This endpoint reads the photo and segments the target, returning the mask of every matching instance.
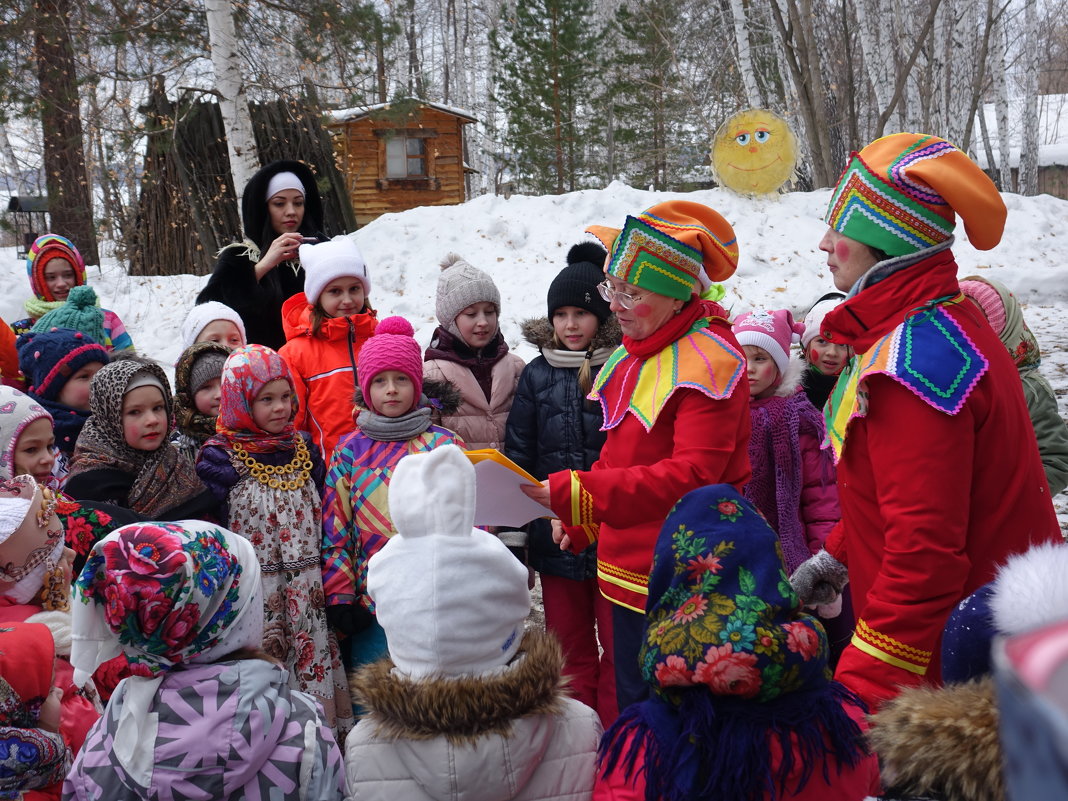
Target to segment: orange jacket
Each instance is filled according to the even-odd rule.
[[[13,331],[6,322],[0,319],[0,377],[4,383],[23,390],[24,386],[19,368],[15,343],[16,337]]]
[[[353,397],[356,387],[356,368],[358,355],[363,343],[373,334],[378,322],[374,310],[345,317],[332,318],[324,321],[317,336],[313,336],[311,330],[311,306],[302,292],[289,298],[282,306],[283,328],[288,342],[279,351],[292,371],[299,408],[294,422],[298,429],[308,432],[321,452],[324,462],[328,463],[334,448],[341,438],[355,429],[353,414]]]

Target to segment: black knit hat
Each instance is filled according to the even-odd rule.
[[[600,245],[592,242],[582,242],[572,247],[567,256],[568,265],[553,280],[547,294],[548,317],[551,322],[555,310],[564,306],[575,306],[586,310],[597,316],[601,323],[610,315],[609,303],[601,297],[596,287],[605,279],[603,268],[607,253]]]

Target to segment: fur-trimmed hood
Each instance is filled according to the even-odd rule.
[[[463,400],[460,390],[451,381],[424,378],[422,392],[430,401],[433,408],[442,414],[451,415],[457,412]],[[356,386],[353,397],[353,403],[363,409],[369,408],[364,402],[361,388]]]
[[[938,688],[918,687],[905,689],[872,717],[869,741],[880,760],[882,781],[888,798],[933,797],[950,801],[1004,801],[1005,793],[998,727],[999,719],[993,678],[987,677],[977,681]]]
[[[781,382],[774,392],[774,396],[779,397],[790,397],[797,392],[802,383],[803,375],[808,366],[796,351],[791,356],[788,363],[786,372]]]
[[[509,735],[516,720],[527,716],[553,714],[559,710],[565,696],[566,681],[562,677],[564,660],[561,647],[553,635],[538,631],[525,633],[517,658],[505,668],[487,675],[461,678],[438,678],[416,681],[395,671],[392,661],[385,659],[361,669],[350,678],[350,686],[354,699],[370,712],[366,722],[373,726],[377,736],[389,740],[426,740],[442,738],[455,745],[475,743],[488,734]]]
[[[521,333],[526,341],[540,350],[552,347],[553,327],[547,317],[525,319],[521,324]],[[614,349],[620,345],[622,340],[622,334],[617,318],[613,315],[607,318],[599,327],[591,343],[595,349],[607,348]]]

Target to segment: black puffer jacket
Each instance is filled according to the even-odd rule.
[[[292,172],[299,178],[305,189],[305,211],[299,230],[303,235],[324,240],[322,203],[312,170],[300,162],[283,160],[271,163],[257,172],[246,185],[242,200],[242,217],[246,240],[226,246],[219,254],[215,268],[206,285],[197,297],[196,302],[218,301],[234,309],[244,321],[248,342],[265,345],[276,350],[286,342],[282,326],[281,309],[285,300],[303,290],[305,274],[298,262],[281,263],[257,282],[255,275],[255,265],[277,236],[269,222],[266,193],[271,178],[281,172]]]
[[[551,472],[568,469],[588,470],[599,456],[607,434],[601,430],[603,417],[600,405],[584,398],[578,383],[578,368],[553,367],[543,355],[539,355],[524,368],[513,400],[506,427],[505,448],[507,456],[538,479],[546,479]],[[532,567],[540,572],[579,580],[596,577],[596,545],[577,555],[563,551],[552,541],[550,520],[538,519],[527,526],[529,562]],[[621,333],[614,317],[610,317],[599,328],[593,343],[604,359],[621,342]],[[525,321],[523,328],[524,337],[543,352],[551,347],[552,328],[546,318]],[[592,375],[596,375],[603,360],[595,359]]]

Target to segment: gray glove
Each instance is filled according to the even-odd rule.
[[[847,568],[825,550],[820,551],[799,565],[790,578],[790,583],[804,605],[831,604],[840,594],[848,580]]]

